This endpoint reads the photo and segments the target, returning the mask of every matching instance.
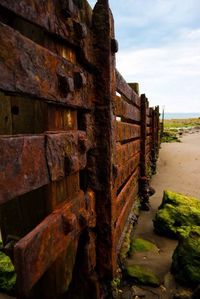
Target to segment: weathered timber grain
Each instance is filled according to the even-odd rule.
[[[128,100],[137,106],[140,106],[140,100],[139,96],[135,93],[133,89],[127,84],[125,80],[120,73],[116,70],[116,81],[117,87],[116,85],[116,90],[121,94]]]
[[[132,157],[132,158],[127,161],[126,162],[124,166],[124,164],[120,165],[117,169],[117,175],[115,180],[114,181],[114,187],[115,187],[117,191],[119,188],[133,172],[136,168],[138,168],[139,163],[140,159],[140,154],[136,154],[136,155]]]
[[[135,121],[140,121],[140,110],[136,107],[132,105],[131,105],[125,101],[124,100],[122,97],[116,96],[115,100],[114,101],[114,114],[117,116],[123,117],[123,118]]]
[[[83,191],[73,200],[73,203],[68,203],[61,207],[60,209],[56,210],[44,220],[32,231],[19,241],[14,248],[14,262],[17,273],[18,285],[19,291],[21,295],[28,295],[28,294],[33,286],[40,278],[43,274],[59,256],[65,250],[66,252],[72,239],[74,239],[73,250],[74,255],[76,255],[77,245],[78,238],[81,230],[81,227],[79,223],[79,215],[85,211],[85,204]]]
[[[21,136],[17,137],[1,137],[0,141],[0,202],[1,204],[15,197],[23,194],[30,191],[38,188],[49,183],[50,179],[49,177],[47,164],[45,156],[45,140],[43,136]]]
[[[140,140],[134,140],[136,141],[129,142],[122,145],[118,142],[116,145],[116,150],[114,159],[114,163],[117,165],[123,165],[132,157],[140,151]]]
[[[115,121],[115,135],[116,141],[121,141],[130,140],[135,138],[139,138],[140,136],[140,131],[141,129],[139,125],[137,125],[121,122]]]
[[[73,80],[74,72],[80,71],[80,68],[68,61],[54,54],[48,50],[34,43],[6,25],[0,23],[0,58],[5,62],[0,65],[0,89],[11,92],[29,94],[30,96],[39,98],[42,100],[50,101],[74,107],[81,107],[88,108],[91,106],[90,99],[83,90],[82,92],[74,90],[74,82]],[[90,88],[89,81],[87,88]]]

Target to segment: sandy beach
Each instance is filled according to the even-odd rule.
[[[164,189],[169,189],[173,191],[200,198],[200,185],[199,187],[200,179],[200,132],[198,133],[188,134],[184,135],[181,139],[181,143],[162,143],[160,153],[157,166],[157,175],[153,177],[151,182],[152,186],[156,189],[155,199],[159,196],[161,196]],[[152,200],[153,205],[154,200]]]
[[[177,241],[160,236],[155,234],[152,221],[159,206],[162,200],[163,192],[166,189],[177,192],[196,197],[200,199],[200,189],[199,185],[200,177],[200,133],[185,134],[181,139],[181,143],[162,143],[157,164],[157,174],[151,179],[151,185],[157,192],[150,198],[151,208],[147,213],[142,211],[135,229],[134,238],[141,238],[153,242],[159,249],[159,254],[149,253],[144,255],[140,254],[135,254],[132,258],[128,260],[128,265],[140,265],[145,269],[153,271],[160,279],[162,284],[159,288],[142,287],[137,289],[135,296],[142,294],[144,298],[153,299],[172,299],[179,286],[175,282],[170,272],[173,252],[177,245]],[[126,298],[132,298],[131,295]]]

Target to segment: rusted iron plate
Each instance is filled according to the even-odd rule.
[[[115,248],[117,248],[118,242],[119,242],[123,232],[126,224],[128,220],[128,218],[131,213],[131,211],[137,198],[138,192],[138,186],[137,184],[129,196],[126,200],[126,202],[122,210],[121,211],[120,215],[117,220],[115,227],[114,236]]]
[[[114,114],[117,116],[123,117],[123,118],[135,121],[140,121],[140,110],[136,107],[127,103],[128,102],[124,101],[122,97],[116,96],[114,102]]]
[[[135,138],[139,138],[140,136],[140,131],[141,129],[139,125],[137,125],[121,122],[116,121],[115,124],[115,137],[116,141],[120,141],[129,140]]]
[[[126,184],[117,197],[116,204],[116,218],[118,218],[118,217],[121,212],[123,208],[126,203],[127,199],[132,193],[135,194],[135,189],[138,183],[138,177],[139,169],[135,169],[137,170],[132,174],[130,178]]]
[[[17,274],[17,280],[20,295],[27,295],[35,284],[41,277],[44,273],[62,253],[63,251],[67,251],[69,244],[73,239],[76,245],[82,228],[79,222],[79,218],[85,210],[84,192],[80,192],[71,202],[66,204],[59,209],[55,211],[41,222],[37,227],[18,242],[14,248],[14,262]],[[74,249],[74,254],[76,254],[76,246]]]
[[[114,187],[117,191],[119,188],[133,172],[138,166],[139,164],[140,158],[140,154],[136,154],[136,155],[126,162],[126,164],[118,168],[117,169],[117,176],[114,183]]]
[[[79,68],[68,61],[57,56],[46,49],[36,44],[4,24],[0,23],[0,59],[5,62],[0,64],[0,88],[5,91],[7,91],[27,94],[45,100],[65,104],[74,107],[83,107],[88,108],[90,105],[86,91],[86,87],[84,87],[82,91],[76,91],[74,85],[74,73],[81,72]],[[87,88],[91,88],[89,82]]]
[[[67,132],[52,132],[46,133],[47,160],[51,178],[52,181],[57,181],[63,179],[65,176],[78,171],[81,169],[85,168],[86,164],[86,160],[87,142],[86,133],[79,131],[69,131]]]
[[[50,179],[49,178],[48,169],[45,156],[45,141],[43,136],[21,136],[17,137],[1,137],[0,140],[0,204],[1,204],[15,197],[23,194],[30,191],[38,188],[49,183]]]
[[[116,144],[116,153],[114,159],[116,165],[124,165],[126,162],[128,160],[140,151],[140,140],[136,140],[136,141],[129,142],[125,144],[122,145],[119,143]]]
[[[134,91],[126,82],[125,80],[120,73],[116,70],[116,77],[117,91],[134,104],[138,106],[139,108],[140,104],[140,98]]]

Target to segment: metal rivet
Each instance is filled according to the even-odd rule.
[[[67,96],[67,94],[74,91],[74,82],[73,78],[69,77],[66,77],[63,75],[58,74],[57,77],[58,75],[58,86],[60,91],[63,96]]]
[[[74,29],[76,33],[78,38],[82,39],[86,37],[87,35],[87,28],[85,24],[83,23],[74,22]]]
[[[115,39],[111,39],[111,49],[112,53],[117,53],[119,48],[118,45],[118,41]]]
[[[75,74],[74,72],[74,83],[76,88],[79,89],[86,85],[87,81],[86,82],[86,78],[84,74],[85,73],[80,72],[76,72]]]

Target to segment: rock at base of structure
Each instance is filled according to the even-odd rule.
[[[0,292],[6,293],[12,295],[13,295],[15,291],[16,280],[16,276],[13,265],[12,264],[9,257],[4,254],[4,253],[0,251]],[[0,245],[1,247],[1,243]]]
[[[155,274],[155,273],[141,266],[137,265],[132,265],[134,266],[128,266],[126,269],[127,274],[128,278],[133,280],[134,282],[145,285],[152,286],[156,287],[160,285],[160,283],[159,279]]]
[[[169,236],[167,237],[177,238],[181,236],[186,238],[189,233],[192,226],[199,225],[200,221],[200,203],[198,199],[190,197],[185,196],[181,194],[168,191],[164,191],[163,199],[162,203],[157,212],[154,221],[153,219],[155,231],[159,234]]]
[[[173,257],[172,268],[172,272],[174,275],[176,280],[181,284],[189,286],[193,288],[198,286],[200,283],[200,226],[196,226],[191,229],[188,236],[185,238],[181,238],[177,247],[174,252]]]
[[[173,298],[174,299],[192,299],[192,291],[183,289],[179,290],[175,293],[175,294]]]

